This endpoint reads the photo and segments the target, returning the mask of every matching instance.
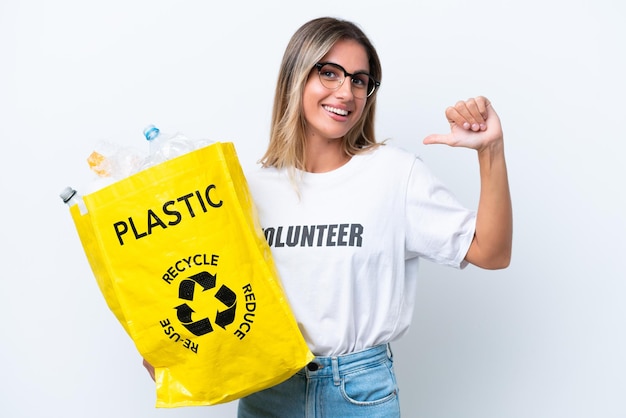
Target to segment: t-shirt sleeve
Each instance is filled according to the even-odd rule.
[[[476,217],[476,212],[465,208],[457,199],[450,190],[441,183],[426,166],[420,158],[415,158],[407,185],[406,206],[406,258],[418,256],[436,263],[462,269],[468,264],[464,259],[474,236]]]

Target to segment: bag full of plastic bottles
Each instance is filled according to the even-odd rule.
[[[120,147],[100,144],[87,161],[101,181],[95,191],[81,195],[71,188],[65,189],[60,195],[70,206],[70,211],[85,253],[102,294],[112,312],[131,338],[140,354],[155,368],[157,407],[170,407],[217,404],[233,400],[282,382],[306,365],[313,357],[302,337],[282,289],[275,265],[259,224],[252,199],[233,144],[228,142],[194,143],[181,135],[164,137],[153,127],[148,127],[144,133],[153,146],[147,157]]]

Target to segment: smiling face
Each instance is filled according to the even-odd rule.
[[[329,141],[341,138],[353,128],[362,115],[367,99],[354,97],[351,88],[351,83],[348,76],[344,82],[338,89],[332,90],[324,87],[320,81],[317,70],[315,68],[309,76],[303,91],[303,112],[306,123],[306,136],[308,141],[319,140]],[[360,43],[347,39],[338,41],[320,61],[340,64],[348,73],[356,73],[360,71],[369,72],[368,57],[364,47]]]

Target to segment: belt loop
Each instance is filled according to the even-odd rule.
[[[387,350],[388,356],[390,360],[393,360],[393,354],[390,343],[387,343]]]
[[[337,357],[333,357],[331,358],[333,377],[334,385],[339,387],[340,383],[339,370],[338,359]]]

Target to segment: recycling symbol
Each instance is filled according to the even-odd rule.
[[[186,279],[181,281],[179,287],[179,299],[187,300],[192,303],[198,284],[203,292],[216,288],[217,276],[204,271],[191,276]],[[228,325],[234,322],[236,307],[236,294],[226,286],[222,285],[217,291],[213,297],[226,307],[225,309],[217,312],[214,323],[224,329]],[[195,312],[186,302],[174,308],[177,312],[178,319],[185,328],[192,333],[197,336],[205,335],[213,331],[213,327],[209,318],[207,317],[194,321],[192,317]]]

